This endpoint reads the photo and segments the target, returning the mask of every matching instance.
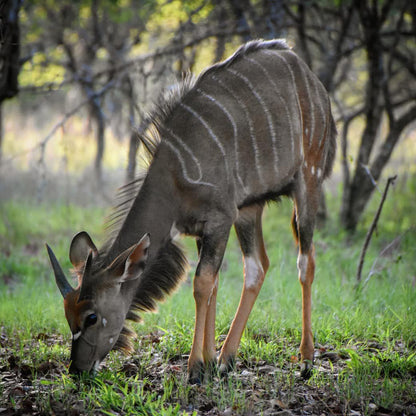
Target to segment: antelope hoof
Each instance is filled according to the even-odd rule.
[[[225,360],[220,360],[221,364],[219,366],[219,370],[218,370],[220,377],[227,377],[228,374],[236,369],[236,360],[234,356],[230,356]]]
[[[205,369],[203,361],[199,361],[195,363],[188,369],[188,384],[193,385],[202,385],[204,379]]]
[[[313,374],[313,364],[311,360],[304,360],[301,365],[301,375],[302,379],[306,380],[310,379]]]

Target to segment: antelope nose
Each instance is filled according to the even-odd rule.
[[[71,361],[71,363],[69,367],[69,373],[72,375],[80,375],[82,372],[83,371],[76,367],[75,363]]]
[[[81,369],[77,367],[71,362],[70,366],[69,367],[69,373],[73,376],[77,377],[82,375],[83,374],[88,374],[93,375],[95,374],[95,370],[94,367],[89,370],[87,369]]]

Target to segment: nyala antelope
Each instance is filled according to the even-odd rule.
[[[69,256],[78,279],[78,286],[75,290],[68,282],[52,251],[48,249],[57,284],[64,298],[65,314],[72,333],[72,345],[70,371],[76,372],[96,370],[110,350],[117,347],[129,350],[132,333],[124,326],[126,320],[138,321],[141,313],[155,309],[156,303],[172,292],[185,275],[186,259],[174,240],[177,233],[195,236],[199,257],[193,284],[196,312],[193,343],[188,362],[189,383],[202,383],[205,370],[217,362],[221,371],[225,371],[233,365],[242,334],[269,267],[261,226],[262,212],[266,202],[286,195],[294,201],[293,230],[299,249],[297,264],[302,293],[302,337],[300,347],[303,375],[310,373],[314,352],[311,324],[311,286],[314,279],[314,251],[312,239],[322,182],[330,173],[334,159],[336,144],[336,130],[327,93],[318,79],[301,59],[281,40],[250,42],[242,46],[229,58],[208,68],[196,78],[188,78],[165,98],[153,115],[152,126],[143,141],[151,151],[151,161],[142,181],[117,227],[117,231],[101,250],[97,249],[89,235],[83,230],[72,239]],[[239,306],[217,359],[215,336],[216,301],[219,271],[232,224],[234,225],[244,258],[244,283]]]

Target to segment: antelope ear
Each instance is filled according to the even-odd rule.
[[[114,273],[118,283],[122,283],[136,279],[139,277],[145,268],[148,256],[148,249],[150,245],[150,239],[149,234],[145,234],[139,242],[125,251],[116,258],[108,268],[110,270]]]
[[[90,236],[85,231],[81,231],[73,237],[70,247],[69,257],[71,262],[75,269],[79,270],[83,268],[89,254],[91,252],[94,259],[98,255],[98,251]]]
[[[91,274],[91,270],[93,255],[92,251],[90,251],[87,258],[85,262],[83,274],[82,278],[81,283],[80,293],[78,298],[77,303],[82,302],[80,301],[91,299],[93,296],[93,287],[92,283],[90,279]]]

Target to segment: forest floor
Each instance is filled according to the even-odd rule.
[[[40,333],[35,335],[31,343],[26,342],[17,356],[14,352],[18,340],[3,333],[0,340],[1,386],[0,415],[35,415],[136,414],[253,415],[374,415],[416,415],[416,363],[408,360],[409,354],[415,354],[398,341],[394,347],[397,353],[395,362],[380,358],[388,355],[381,345],[374,342],[360,347],[368,357],[377,357],[372,363],[378,374],[377,380],[367,377],[360,381],[358,366],[355,371],[350,361],[359,357],[350,351],[336,351],[322,345],[316,350],[314,374],[310,380],[303,380],[300,376],[296,356],[292,356],[286,364],[282,366],[263,360],[237,361],[236,369],[225,378],[216,377],[200,386],[187,386],[186,381],[186,355],[168,358],[156,353],[149,362],[146,352],[137,351],[120,366],[115,373],[111,365],[105,365],[99,376],[70,380],[65,363],[56,358],[40,361],[35,357],[41,347],[61,345],[65,343],[61,336]],[[402,383],[402,397],[395,403],[389,395],[388,383]],[[151,348],[153,344],[159,344],[162,334],[150,334],[141,342]],[[347,391],[350,389],[362,389],[363,397],[359,400],[359,391]],[[369,389],[374,391],[373,402],[368,395]],[[386,408],[381,404],[385,400]],[[372,383],[366,386],[361,383]]]

